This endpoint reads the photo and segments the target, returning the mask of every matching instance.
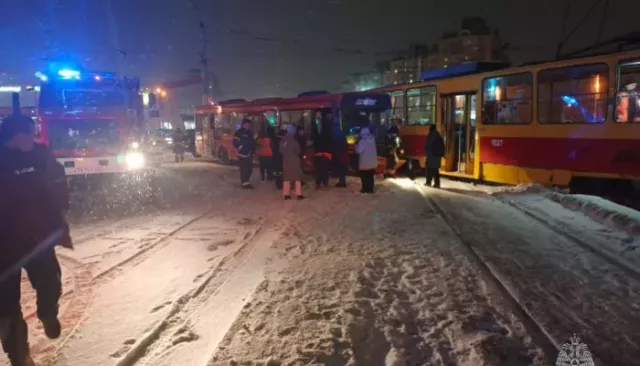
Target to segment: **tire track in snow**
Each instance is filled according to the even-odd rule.
[[[171,309],[162,321],[131,347],[118,361],[115,366],[153,365],[157,364],[157,359],[163,357],[165,353],[173,351],[174,346],[184,342],[196,341],[200,336],[193,332],[194,325],[191,320],[200,313],[209,303],[213,302],[223,287],[239,275],[245,264],[252,258],[259,246],[268,247],[286,230],[289,213],[294,204],[293,200],[285,209],[276,215],[270,215],[266,221],[257,227],[249,237],[244,240],[242,245],[235,251],[221,260],[215,267],[211,269],[200,283],[175,301]],[[229,314],[212,314],[207,317],[211,318],[223,316],[228,318]],[[245,302],[251,297],[251,292],[244,296]],[[275,208],[270,204],[265,210],[269,215],[269,208]],[[222,334],[226,334],[226,328]]]
[[[527,329],[533,340],[545,353],[549,357],[558,353],[561,348],[561,342],[559,342],[536,320],[518,297],[500,277],[496,272],[479,254],[475,249],[473,244],[464,237],[453,223],[453,219],[432,196],[416,185],[413,185],[416,189],[425,200],[430,209],[438,215],[462,245],[472,261],[476,263],[481,272],[484,273],[488,283],[492,284],[504,297],[508,302],[514,313],[518,315],[520,319]]]

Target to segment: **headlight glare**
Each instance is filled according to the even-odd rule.
[[[144,155],[138,152],[130,152],[125,155],[125,161],[129,169],[134,170],[139,169],[143,167],[145,163],[145,160]]]

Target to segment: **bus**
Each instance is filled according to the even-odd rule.
[[[392,102],[391,116],[402,120],[401,136],[409,163],[416,169],[425,167],[424,143],[431,125],[435,125],[445,139],[446,151],[441,170],[442,175],[513,185],[532,183],[570,187],[576,191],[597,191],[609,186],[630,188],[639,184],[640,176],[640,83],[640,50],[548,62],[485,72],[475,72],[477,67],[470,63],[425,73],[424,80],[412,84],[390,86],[376,90],[390,96]]]
[[[352,151],[361,127],[356,121],[368,121],[379,143],[383,142],[385,132],[389,124],[388,112],[392,102],[387,94],[371,92],[332,94],[325,92],[306,92],[295,98],[271,98],[248,101],[240,99],[225,101],[212,105],[199,106],[195,108],[196,122],[196,152],[201,156],[219,159],[222,163],[230,163],[237,160],[237,153],[232,144],[233,135],[240,126],[243,119],[247,118],[252,121],[255,136],[268,125],[277,127],[284,123],[290,123],[304,128],[308,145],[303,157],[303,170],[310,173],[313,169],[312,160],[313,150],[312,142],[318,131],[318,119],[329,113],[333,118],[335,128],[342,128]],[[386,159],[380,156],[378,171],[384,170]],[[354,168],[354,154],[352,154],[352,168]],[[367,118],[355,118],[359,116]]]

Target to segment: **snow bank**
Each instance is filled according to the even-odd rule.
[[[528,184],[521,184],[514,186],[484,186],[480,189],[491,195],[510,194],[524,194],[539,193],[548,191],[548,188],[539,184],[532,183]]]
[[[618,230],[621,230],[633,236],[640,236],[640,212],[617,204],[602,198],[594,196],[582,195],[570,195],[553,192],[547,194],[548,198],[571,210],[582,212],[593,220]]]

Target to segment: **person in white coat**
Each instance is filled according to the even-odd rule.
[[[361,193],[368,194],[374,194],[374,180],[377,164],[377,152],[375,139],[368,127],[363,127],[360,132],[360,138],[355,148],[355,152],[359,155],[359,169],[361,180]]]

